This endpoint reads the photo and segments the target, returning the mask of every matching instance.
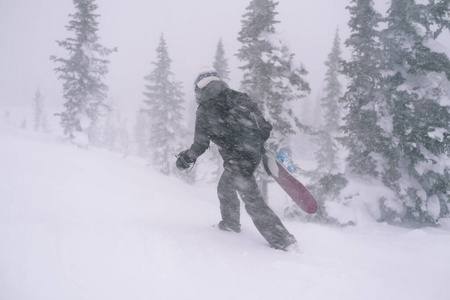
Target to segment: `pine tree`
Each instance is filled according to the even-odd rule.
[[[377,178],[384,164],[382,157],[382,152],[389,148],[389,141],[382,124],[382,120],[386,116],[386,101],[384,97],[384,82],[383,71],[386,67],[384,63],[383,52],[379,41],[380,33],[377,28],[382,19],[382,15],[375,11],[372,0],[352,0],[353,6],[348,7],[351,17],[349,24],[352,34],[345,42],[346,46],[352,48],[352,57],[350,62],[344,62],[343,73],[351,80],[343,97],[344,108],[348,111],[344,117],[344,124],[341,129],[344,135],[340,140],[349,152],[346,160],[348,169],[354,175]]]
[[[429,0],[429,4],[415,4],[416,10],[415,8],[414,16],[416,20],[420,20],[420,24],[425,27],[429,36],[435,39],[441,34],[444,29],[450,30],[449,7],[450,3],[449,0]]]
[[[327,70],[325,78],[325,96],[319,100],[320,102],[324,116],[323,123],[320,127],[320,131],[316,139],[318,149],[315,154],[318,166],[314,172],[311,172],[312,182],[309,188],[314,195],[319,204],[318,211],[313,215],[307,217],[307,219],[323,223],[333,223],[343,225],[353,224],[350,222],[343,224],[328,212],[330,203],[333,207],[345,205],[340,196],[341,190],[348,184],[348,180],[339,171],[339,148],[336,139],[339,135],[339,129],[342,109],[340,102],[340,98],[342,95],[342,85],[339,78],[341,74],[342,64],[340,40],[338,30],[336,30],[332,48],[325,63]],[[298,214],[298,209],[291,209],[291,213]]]
[[[172,61],[169,56],[166,42],[163,35],[161,35],[159,45],[156,50],[157,54],[157,61],[152,64],[156,67],[145,79],[147,81],[144,94],[146,99],[144,101],[145,108],[143,109],[147,114],[150,126],[149,137],[149,149],[151,152],[151,164],[163,174],[179,173],[174,168],[174,155],[180,152],[185,130],[181,124],[184,95],[181,90],[181,83],[175,81],[171,68]]]
[[[105,115],[102,124],[96,123],[95,125],[95,137],[94,141],[96,146],[103,147],[110,151],[117,152],[118,150],[118,134],[120,126],[120,115],[116,108],[116,104],[114,99],[109,99],[105,102],[108,107],[108,110]],[[94,132],[92,129],[91,132]]]
[[[65,110],[58,114],[60,117],[60,123],[63,128],[65,134],[72,140],[78,132],[83,132],[89,136],[89,128],[95,123],[102,112],[102,108],[106,107],[104,103],[106,97],[107,85],[102,81],[108,70],[108,61],[103,58],[116,49],[108,49],[104,47],[99,43],[97,18],[100,16],[94,13],[98,7],[95,3],[95,0],[73,0],[76,9],[76,13],[70,15],[71,19],[66,27],[68,31],[73,32],[74,36],[67,38],[63,41],[58,41],[57,44],[69,52],[69,58],[64,58],[53,56],[50,58],[60,66],[54,69],[59,76],[57,77],[63,81],[63,97],[67,100],[64,104]]]
[[[219,73],[221,80],[228,82],[230,81],[229,75],[230,73],[228,64],[228,60],[226,57],[223,43],[222,38],[220,38],[216,48],[216,52],[214,58],[213,64],[213,68]],[[213,182],[218,182],[222,174],[223,170],[223,164],[222,159],[219,153],[218,148],[215,144],[210,145],[211,151],[211,160],[215,168],[211,173]]]
[[[436,17],[432,14],[442,7],[431,1],[429,5],[417,5],[414,0],[393,0],[387,18],[387,28],[383,31],[382,40],[389,65],[391,66],[391,75],[386,79],[389,86],[389,112],[392,118],[392,154],[389,158],[390,166],[383,175],[383,183],[396,193],[396,199],[382,199],[383,218],[391,221],[395,219],[422,224],[434,224],[438,219],[449,215],[449,201],[448,192],[450,188],[450,164],[448,160],[450,141],[450,106],[443,104],[443,99],[449,96],[450,89],[445,90],[445,86],[449,87],[450,73],[450,60],[445,54],[435,52],[427,46],[431,39],[438,37],[440,29],[432,33],[431,29]],[[436,28],[445,28],[445,22],[435,27]],[[447,16],[450,11],[447,4]],[[428,28],[424,31],[418,28]]]
[[[247,12],[243,16],[242,27],[239,33],[238,40],[242,45],[238,52],[237,57],[244,64],[240,68],[244,72],[242,82],[242,88],[259,106],[265,117],[273,126],[271,137],[266,144],[267,148],[276,153],[281,144],[284,149],[289,149],[290,138],[297,133],[298,129],[304,131],[309,129],[300,122],[292,110],[292,103],[306,96],[310,91],[309,84],[302,78],[308,73],[303,67],[294,65],[294,54],[290,53],[288,47],[281,42],[277,35],[275,25],[280,22],[275,19],[277,14],[275,10],[278,3],[268,0],[252,0],[247,8]],[[261,178],[262,192],[267,200],[268,192],[268,180]]]
[[[277,3],[270,0],[253,0],[246,9],[247,13],[243,15],[242,26],[238,39],[242,45],[237,55],[238,59],[245,64],[239,68],[244,72],[241,83],[243,90],[249,94],[252,99],[258,103],[265,116],[272,124],[274,128],[272,135],[275,139],[268,143],[269,149],[276,151],[279,144],[287,146],[288,138],[296,133],[296,128],[306,129],[294,115],[290,103],[305,97],[310,90],[309,85],[302,77],[308,73],[303,67],[294,66],[294,56],[278,37],[274,26],[280,21],[275,20]]]
[[[34,98],[33,99],[33,111],[34,117],[33,115],[34,129],[35,131],[39,131],[40,129],[44,132],[48,132],[48,127],[47,120],[44,109],[44,100],[39,89],[38,89],[35,94]]]
[[[218,43],[216,51],[213,64],[213,68],[219,73],[221,80],[227,82],[231,81],[229,77],[230,73],[228,65],[228,60],[226,57],[223,42],[220,38]]]
[[[342,85],[339,80],[341,70],[342,52],[340,46],[340,40],[338,30],[337,30],[334,39],[332,49],[325,64],[328,68],[326,73],[325,82],[325,96],[321,99],[321,103],[324,113],[324,123],[321,127],[320,133],[318,139],[318,144],[319,148],[316,154],[316,159],[318,163],[317,171],[320,173],[325,173],[329,174],[335,172],[338,167],[338,148],[335,139],[338,135],[341,115],[341,109],[339,100],[342,95]]]
[[[129,155],[131,150],[132,142],[128,131],[127,120],[127,119],[122,117],[120,113],[118,111],[117,116],[117,135],[116,152],[120,153],[125,157]]]

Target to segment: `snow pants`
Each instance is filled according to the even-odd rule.
[[[225,223],[240,226],[240,202],[237,196],[238,192],[244,204],[247,212],[258,230],[261,234],[273,248],[282,249],[296,241],[295,237],[288,232],[279,218],[265,202],[255,180],[253,173],[247,174],[240,172],[239,168],[225,168],[218,185],[218,196],[220,203],[220,207],[222,219]]]

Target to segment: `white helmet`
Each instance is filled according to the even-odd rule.
[[[215,81],[220,81],[220,78],[218,73],[214,68],[208,67],[202,67],[198,73],[194,82],[194,87],[202,89],[207,86],[210,82]]]

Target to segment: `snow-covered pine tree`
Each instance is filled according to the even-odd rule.
[[[416,4],[415,18],[421,20],[421,25],[425,27],[429,35],[430,33],[432,38],[437,38],[445,29],[450,30],[450,23],[449,12],[450,0],[429,0],[427,4]]]
[[[327,70],[325,78],[325,87],[324,89],[325,95],[321,100],[321,106],[324,114],[323,118],[324,122],[320,129],[319,136],[317,140],[318,145],[318,149],[316,153],[316,159],[318,164],[317,171],[320,174],[327,174],[336,173],[338,166],[338,149],[335,138],[336,138],[339,132],[341,113],[342,109],[339,100],[342,95],[342,85],[339,79],[341,70],[342,54],[338,29],[336,32],[333,43],[332,49],[325,64],[327,66]]]
[[[71,19],[66,27],[68,31],[73,32],[74,36],[66,38],[64,41],[57,41],[57,44],[69,52],[69,58],[65,58],[53,56],[50,59],[59,65],[54,71],[60,75],[57,77],[63,81],[63,97],[67,100],[64,104],[65,110],[58,114],[60,118],[60,123],[65,134],[72,140],[78,133],[86,133],[89,139],[89,129],[96,121],[101,114],[102,107],[105,107],[104,100],[105,102],[107,88],[106,84],[102,81],[108,70],[107,66],[109,61],[103,58],[116,49],[109,49],[104,47],[99,43],[97,18],[100,16],[94,13],[98,7],[94,0],[73,0],[76,12],[70,15]]]
[[[221,37],[218,42],[214,59],[213,63],[213,67],[219,74],[222,81],[229,82],[230,80],[229,75],[230,73],[228,64],[228,60],[226,57],[223,42]],[[211,152],[211,159],[216,168],[212,172],[213,181],[218,182],[222,174],[223,168],[223,162],[221,157],[219,153],[217,145],[212,143],[210,147],[212,151]]]
[[[44,109],[44,100],[40,91],[40,89],[36,89],[35,95],[33,99],[33,116],[34,130],[37,131],[41,130],[44,132],[48,132],[48,127],[47,120]]]
[[[389,87],[386,98],[390,97],[389,113],[392,119],[392,155],[388,158],[390,165],[383,174],[383,183],[395,192],[395,198],[391,199],[383,198],[381,205],[383,214],[382,218],[389,221],[398,220],[420,224],[435,224],[438,219],[449,216],[450,165],[449,161],[450,131],[450,59],[443,53],[434,51],[429,45],[433,45],[432,39],[438,37],[446,22],[439,24],[433,24],[438,20],[435,16],[437,10],[443,8],[439,5],[435,6],[432,0],[429,5],[417,5],[414,0],[392,0],[386,21],[388,26],[383,32],[382,39],[386,57],[391,70],[386,80]],[[446,16],[448,16],[449,9],[447,0]],[[434,33],[431,28],[438,28]]]
[[[344,124],[341,128],[344,136],[339,139],[349,152],[346,161],[348,171],[354,175],[372,178],[377,178],[384,167],[383,152],[389,149],[389,140],[385,133],[381,120],[386,114],[386,102],[384,96],[384,84],[383,71],[385,67],[384,60],[379,38],[380,33],[377,28],[382,19],[382,15],[375,11],[372,0],[352,0],[352,5],[348,7],[351,17],[349,24],[351,35],[345,42],[346,46],[352,48],[352,56],[350,61],[344,61],[342,73],[350,79],[347,90],[342,99],[346,113],[344,117]]]
[[[96,137],[95,141],[97,146],[103,147],[109,150],[109,151],[123,153],[123,148],[125,148],[121,145],[120,136],[122,131],[125,126],[120,113],[117,109],[116,103],[113,99],[109,99],[106,103],[109,109],[106,114],[104,120],[103,124],[96,124]]]
[[[228,59],[226,58],[226,54],[225,52],[223,42],[221,37],[218,42],[217,46],[213,64],[213,68],[219,73],[221,80],[228,82],[230,81],[230,76],[229,78],[230,73],[228,63]]]
[[[122,154],[124,158],[125,157],[129,155],[131,151],[132,147],[132,140],[130,137],[128,130],[128,124],[127,126],[128,121],[127,118],[123,118],[120,113],[117,113],[117,125],[118,123],[117,132],[117,140],[116,151]]]
[[[169,56],[167,45],[163,35],[161,35],[159,44],[156,50],[157,56],[157,60],[153,64],[155,67],[151,73],[144,78],[147,82],[144,93],[145,97],[143,111],[147,114],[150,128],[149,133],[149,147],[151,164],[163,174],[180,173],[175,169],[174,156],[182,150],[183,138],[186,129],[182,126],[182,114],[184,99],[184,95],[181,90],[181,83],[175,81],[171,68],[172,61]]]
[[[309,188],[316,198],[319,204],[318,211],[313,215],[306,218],[323,223],[340,223],[327,212],[329,202],[342,202],[339,198],[341,190],[347,185],[348,181],[339,171],[340,164],[339,159],[339,148],[336,139],[339,135],[339,128],[342,108],[341,107],[340,98],[342,95],[342,85],[339,78],[341,74],[342,64],[340,39],[338,29],[336,31],[331,51],[325,63],[327,70],[325,78],[325,86],[324,91],[325,95],[320,102],[323,113],[323,123],[320,127],[320,131],[315,140],[318,146],[318,148],[315,154],[317,163],[317,167],[315,171],[311,172],[312,182]],[[294,207],[290,212],[296,214],[299,210]]]
[[[34,131],[38,131],[42,124],[41,121],[42,121],[43,111],[43,100],[39,89],[35,91],[35,95],[33,99],[33,113]]]
[[[286,146],[289,136],[296,134],[296,127],[305,128],[293,113],[290,102],[299,100],[307,95],[310,91],[309,85],[304,78],[307,72],[303,67],[294,65],[294,56],[277,36],[275,25],[280,21],[274,20],[277,13],[275,9],[277,4],[271,0],[252,0],[246,9],[247,13],[243,15],[242,26],[238,39],[242,45],[237,55],[238,59],[245,64],[239,68],[244,72],[241,83],[243,90],[249,94],[252,99],[258,103],[265,116],[272,124],[274,129],[272,134],[274,138],[268,145],[270,149],[275,151],[281,145]]]
[[[244,64],[239,68],[243,70],[242,88],[259,106],[266,118],[273,125],[272,138],[265,144],[268,149],[276,152],[282,147],[289,150],[290,138],[297,133],[297,129],[305,131],[309,129],[300,122],[292,110],[292,102],[299,100],[307,95],[310,91],[309,85],[304,78],[307,72],[303,67],[294,65],[294,56],[277,36],[275,25],[280,22],[275,19],[277,14],[276,9],[277,3],[271,0],[252,0],[247,8],[247,12],[243,16],[242,27],[237,40],[242,44],[236,56]],[[263,182],[263,193],[267,194],[267,182]]]

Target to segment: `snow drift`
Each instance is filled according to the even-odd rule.
[[[118,155],[94,149],[86,150],[69,145],[47,135],[37,135],[18,129],[0,127],[0,300],[66,299],[328,299],[364,300],[377,299],[448,299],[448,281],[450,274],[450,227],[410,230],[366,221],[355,227],[333,228],[284,218],[279,207],[286,197],[280,193],[278,203],[271,203],[287,227],[298,239],[303,250],[302,254],[287,253],[271,249],[256,230],[245,213],[242,218],[243,231],[239,234],[223,232],[212,226],[218,222],[220,217],[214,185],[204,184],[190,186],[177,179],[163,176],[146,167],[146,162],[135,158],[124,159]]]

